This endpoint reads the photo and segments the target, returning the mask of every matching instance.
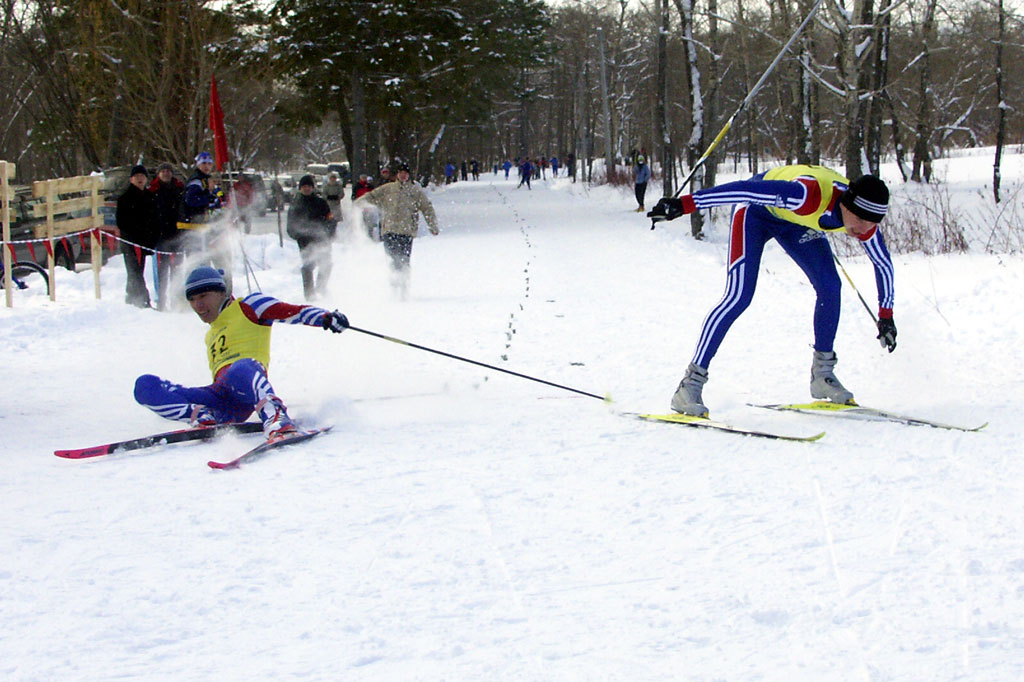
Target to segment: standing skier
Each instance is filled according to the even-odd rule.
[[[258,414],[268,441],[280,440],[296,432],[295,426],[269,381],[267,374],[270,358],[271,325],[275,322],[313,326],[341,334],[349,325],[345,315],[311,306],[289,304],[258,292],[239,299],[229,296],[222,272],[208,266],[200,266],[187,275],[185,294],[192,308],[202,321],[210,325],[205,341],[213,383],[202,387],[187,387],[147,374],[137,378],[134,391],[136,401],[163,417],[197,426],[212,426],[217,424],[243,422],[254,412]]]
[[[814,337],[810,390],[813,398],[855,405],[852,395],[832,373],[837,360],[833,345],[839,321],[841,284],[825,232],[842,230],[860,240],[874,266],[878,293],[878,340],[891,352],[896,348],[896,328],[893,320],[894,276],[892,262],[879,227],[887,212],[890,194],[884,182],[872,175],[864,175],[852,183],[835,171],[820,166],[794,165],[776,168],[747,180],[728,183],[677,198],[662,198],[648,215],[654,221],[671,220],[695,211],[723,205],[735,205],[731,223],[726,294],[706,317],[695,353],[671,402],[672,409],[686,415],[707,416],[708,410],[702,401],[702,389],[708,378],[708,367],[731,325],[749,305],[755,289],[761,257],[766,243],[774,238],[806,274],[817,293],[813,319]]]

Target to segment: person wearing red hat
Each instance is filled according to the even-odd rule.
[[[837,361],[833,346],[839,323],[841,283],[825,232],[844,232],[860,241],[875,269],[878,298],[878,340],[891,352],[896,348],[896,328],[893,320],[894,268],[879,225],[886,215],[890,193],[884,182],[874,175],[864,175],[852,182],[837,172],[821,166],[792,165],[776,168],[747,180],[727,183],[676,198],[664,197],[647,215],[654,221],[672,220],[686,214],[717,206],[734,205],[730,234],[725,297],[707,314],[693,357],[671,401],[673,411],[706,418],[709,409],[703,404],[702,389],[708,378],[708,368],[732,324],[750,304],[756,285],[763,249],[774,238],[807,275],[816,293],[813,321],[814,336],[810,391],[813,398],[855,405],[853,394],[840,383],[833,371]]]

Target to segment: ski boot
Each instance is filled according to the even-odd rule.
[[[708,378],[707,370],[691,362],[671,401],[671,407],[674,411],[687,415],[701,417],[708,417],[708,409],[702,402],[702,389]]]
[[[834,351],[826,352],[814,351],[812,364],[810,388],[811,396],[816,399],[823,399],[834,403],[855,405],[853,394],[843,386],[833,373],[833,369],[838,361]]]
[[[215,426],[218,422],[210,410],[206,407],[202,405],[194,405],[190,415],[189,422],[191,426],[196,428],[203,427],[210,427]]]
[[[267,442],[273,443],[298,434],[298,431],[294,423],[290,418],[282,401],[273,396],[263,401],[257,408],[257,412],[263,424],[263,429]]]

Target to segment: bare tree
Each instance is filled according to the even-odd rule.
[[[935,15],[938,0],[926,0],[925,11],[921,26],[921,53],[919,59],[918,101],[917,122],[915,132],[915,142],[913,150],[913,163],[911,179],[916,182],[931,182],[931,164],[930,139],[933,131],[932,104],[931,50],[936,40]]]
[[[1006,17],[1004,8],[1003,0],[998,0],[998,31],[996,43],[995,72],[997,123],[995,156],[993,166],[993,195],[996,203],[1000,203],[1001,169],[1001,161],[1006,132],[1006,105],[1004,101],[1003,82],[1003,42],[1005,38],[1005,21]]]

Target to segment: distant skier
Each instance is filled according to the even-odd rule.
[[[636,164],[634,170],[634,181],[635,197],[638,203],[637,213],[645,210],[645,196],[648,182],[651,176],[650,168],[646,161],[645,156],[641,154],[636,157]]]
[[[677,198],[663,197],[648,215],[653,221],[672,220],[686,214],[716,206],[735,204],[731,225],[726,294],[706,317],[694,356],[670,404],[674,411],[704,417],[709,411],[702,401],[702,389],[708,378],[708,367],[732,324],[749,305],[755,289],[762,252],[768,241],[775,238],[790,257],[801,267],[815,289],[814,338],[810,390],[813,398],[855,405],[853,394],[836,379],[833,370],[837,360],[833,345],[839,322],[841,284],[825,232],[842,230],[860,240],[874,266],[878,293],[878,340],[891,352],[896,348],[896,328],[893,320],[894,274],[891,258],[879,227],[887,212],[890,192],[884,182],[874,175],[863,175],[852,183],[835,171],[820,166],[795,165],[776,168],[747,180],[728,183]]]
[[[519,169],[521,179],[517,188],[523,186],[524,182],[528,189],[532,189],[530,184],[530,180],[533,173],[533,166],[528,157],[524,157],[520,166]]]
[[[136,381],[134,395],[137,402],[163,417],[197,426],[242,422],[256,411],[268,441],[280,440],[296,432],[296,427],[270,383],[267,374],[270,358],[271,324],[275,322],[313,326],[341,334],[349,325],[345,315],[306,305],[293,305],[260,293],[254,293],[239,299],[229,296],[222,272],[208,266],[200,266],[187,275],[185,294],[192,308],[202,321],[210,325],[205,341],[213,383],[202,387],[187,387],[169,382],[151,374],[140,376]]]

